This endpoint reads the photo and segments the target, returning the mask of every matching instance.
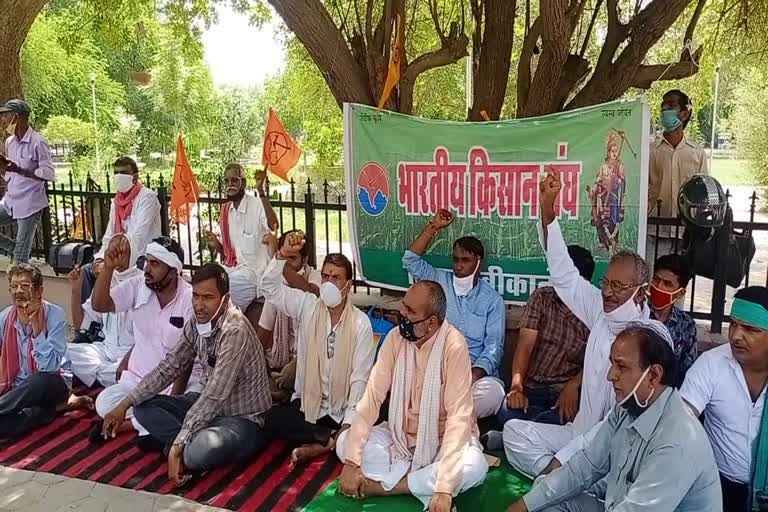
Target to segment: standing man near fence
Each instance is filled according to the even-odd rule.
[[[24,100],[12,99],[0,108],[0,126],[4,127],[8,136],[5,142],[4,156],[0,155],[0,177],[4,177],[6,184],[5,194],[0,202],[0,226],[15,223],[17,227],[16,240],[0,234],[0,250],[12,256],[14,263],[26,263],[29,259],[36,229],[40,223],[44,210],[49,206],[46,191],[46,182],[55,180],[55,171],[51,158],[47,141],[36,131],[32,129],[29,123],[31,108]]]
[[[684,132],[692,116],[692,104],[690,98],[681,90],[670,90],[663,97],[660,122],[663,129],[663,136],[652,143],[650,151],[648,205],[650,216],[677,218],[677,199],[680,188],[687,179],[696,174],[708,174],[707,155],[702,147],[687,139]],[[682,244],[674,239],[682,239],[683,228],[661,226],[649,226],[647,240],[645,261],[650,265],[659,257],[674,252],[677,245],[678,252],[683,249]]]
[[[111,204],[108,224],[101,243],[101,248],[95,255],[93,264],[85,265],[82,269],[81,303],[85,303],[90,297],[96,279],[103,269],[105,254],[113,238],[117,235],[123,235],[128,242],[128,268],[121,272],[127,275],[131,274],[139,261],[145,258],[147,246],[151,240],[161,236],[160,204],[156,193],[140,183],[137,163],[132,158],[125,156],[117,159],[113,165],[113,177],[116,194]],[[118,278],[125,277],[118,271]]]
[[[433,219],[428,223],[403,256],[403,265],[415,280],[428,280],[440,283],[447,298],[447,318],[449,323],[457,328],[466,338],[472,366],[472,395],[476,417],[481,418],[496,415],[505,397],[504,385],[499,378],[499,369],[502,357],[505,329],[505,309],[502,297],[480,275],[485,252],[481,241],[474,237],[467,236],[457,239],[453,244],[453,270],[435,269],[422,257],[441,230],[452,224],[453,215],[446,210],[439,210]]]
[[[228,201],[222,206],[220,219],[221,239],[209,230],[204,230],[203,235],[211,247],[215,255],[220,255],[222,263],[229,276],[232,302],[243,311],[256,330],[263,306],[258,286],[261,276],[271,258],[267,244],[268,236],[278,228],[278,220],[265,191],[266,173],[262,171],[255,173],[255,185],[259,198],[246,194],[247,181],[245,171],[240,164],[231,163],[226,166],[224,173],[224,186]]]

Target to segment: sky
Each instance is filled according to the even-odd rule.
[[[270,76],[275,74],[283,67],[285,59],[284,49],[276,37],[277,15],[273,13],[273,21],[259,29],[248,24],[248,17],[232,10],[228,5],[217,8],[218,22],[203,33],[203,40],[205,59],[209,66],[216,86],[238,86],[242,87],[259,86]]]

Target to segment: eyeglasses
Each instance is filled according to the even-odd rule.
[[[9,284],[9,290],[12,294],[18,290],[25,292],[31,291],[33,287],[32,283],[29,283],[24,282],[20,283],[13,283]]]
[[[604,278],[599,281],[599,285],[601,289],[609,289],[612,293],[617,294],[632,288],[635,288],[642,285],[632,284],[625,284],[620,281],[614,280],[609,280]]]
[[[327,351],[327,357],[330,361],[333,357],[334,353],[334,346],[336,338],[335,331],[332,330],[329,334],[326,339]]]

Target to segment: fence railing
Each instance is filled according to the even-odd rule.
[[[279,219],[281,233],[293,229],[302,229],[313,243],[309,252],[310,263],[315,266],[330,252],[342,252],[352,259],[352,248],[349,243],[346,197],[343,187],[325,182],[316,184],[308,179],[305,183],[270,184],[271,203]],[[102,186],[88,179],[85,185],[73,183],[71,176],[67,184],[51,183],[48,190],[49,210],[43,217],[42,229],[38,230],[33,247],[33,255],[45,258],[51,245],[72,238],[89,240],[99,244],[109,219],[110,202],[114,195],[109,178]],[[189,224],[181,225],[174,223],[169,217],[170,189],[163,179],[146,176],[143,183],[157,192],[161,207],[162,233],[177,240],[185,251],[185,268],[192,269],[213,259],[201,238],[204,229],[212,230],[218,225],[220,206],[227,201],[220,182],[216,190],[203,192]],[[694,276],[688,290],[685,309],[698,319],[711,320],[711,332],[721,332],[723,322],[730,320],[725,313],[725,303],[735,290],[726,286],[724,265],[717,265],[714,280]],[[768,245],[768,222],[756,222],[758,196],[754,192],[751,196],[747,219],[738,219],[746,212],[737,210],[733,227],[739,230],[747,230],[756,235],[758,252],[742,285],[746,286],[755,282],[768,285],[768,263],[760,255],[760,234],[764,237],[764,243]],[[658,235],[662,226],[669,226],[676,238],[681,240],[683,227],[679,219],[650,217],[648,221],[648,234]],[[716,248],[717,261],[726,261],[727,237],[725,232],[726,237]],[[355,287],[364,286],[369,294],[374,290],[356,278]],[[13,236],[13,226],[0,228],[4,234]],[[652,247],[645,252],[655,260],[658,254]],[[673,252],[682,252],[682,240],[673,247]]]

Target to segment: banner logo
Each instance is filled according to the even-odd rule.
[[[381,165],[375,162],[370,162],[364,165],[357,179],[358,191],[358,200],[362,209],[367,215],[376,217],[382,214],[389,203],[390,189],[389,179],[385,170]]]

